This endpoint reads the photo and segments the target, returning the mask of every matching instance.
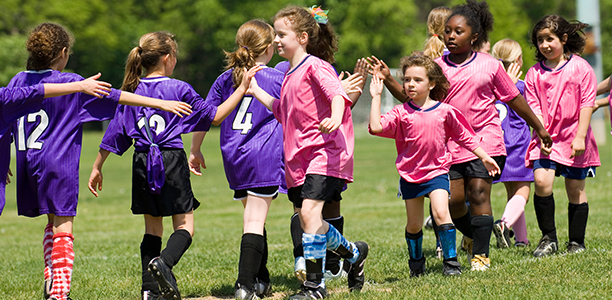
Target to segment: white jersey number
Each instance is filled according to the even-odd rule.
[[[503,122],[504,120],[508,115],[508,110],[506,106],[502,104],[497,103],[495,106],[499,113],[500,120]],[[505,133],[503,130],[501,131],[504,133]]]
[[[249,130],[253,127],[252,121],[252,113],[248,112],[247,111],[252,101],[253,97],[251,96],[247,96],[243,98],[232,124],[232,130],[241,130],[241,134],[247,134]]]
[[[27,122],[32,123],[36,122],[38,117],[40,117],[40,122],[32,132],[30,136],[27,138],[27,142],[26,144],[25,129],[25,116],[21,117],[18,122],[18,139],[17,137],[18,149],[20,151],[24,151],[27,149],[42,149],[43,142],[38,141],[39,138],[47,128],[49,124],[49,118],[47,114],[43,109],[38,112],[27,115]]]
[[[153,114],[149,119],[149,126],[150,128],[154,128],[156,135],[158,135],[165,130],[166,125],[165,121],[162,116],[155,114]],[[145,119],[143,116],[138,122],[137,124],[140,130],[144,127],[145,123]]]

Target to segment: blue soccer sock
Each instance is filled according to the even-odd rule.
[[[329,229],[325,235],[327,239],[327,249],[333,251],[338,254],[343,258],[347,259],[348,262],[352,264],[358,259],[359,255],[359,251],[355,245],[347,240],[333,225],[329,224]]]
[[[323,277],[323,267],[325,263],[326,249],[326,235],[320,234],[311,234],[303,233],[302,238],[302,242],[306,266],[307,280],[318,284],[324,287],[325,285]]]
[[[451,223],[446,223],[448,224],[443,224],[439,226],[438,237],[439,235],[443,254],[444,260],[457,260],[456,243],[456,231],[455,226]]]

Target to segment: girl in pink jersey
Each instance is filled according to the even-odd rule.
[[[601,166],[596,143],[590,127],[590,120],[596,95],[596,77],[593,70],[585,60],[578,56],[584,48],[586,41],[582,31],[588,25],[580,22],[571,23],[559,16],[550,15],[541,19],[534,27],[531,38],[533,45],[537,48],[536,57],[539,62],[529,69],[525,79],[526,85],[526,98],[533,110],[551,134],[553,139],[552,147],[543,145],[537,136],[533,136],[526,157],[526,166],[534,168],[535,189],[534,204],[536,215],[542,236],[533,256],[539,257],[553,254],[558,248],[554,215],[556,210],[552,191],[555,176],[565,176],[565,187],[569,202],[568,213],[569,241],[567,245],[567,253],[581,253],[585,248],[584,241],[589,209],[585,189],[585,178],[595,176],[595,167]]]
[[[297,209],[303,230],[302,241],[306,263],[306,281],[302,284],[300,292],[290,299],[321,299],[327,296],[323,277],[326,249],[334,251],[351,263],[348,279],[350,290],[360,290],[364,283],[364,264],[369,248],[365,242],[351,243],[331,225],[323,220],[321,213],[325,202],[338,201],[345,182],[352,182],[354,139],[350,107],[351,103],[330,63],[334,61],[334,53],[337,49],[337,38],[327,18],[327,12],[315,7],[308,9],[296,6],[287,6],[276,14],[274,24],[278,54],[290,61],[290,67],[282,86],[280,99],[275,99],[258,86],[256,80],[252,81],[250,90],[256,98],[272,111],[283,127],[283,131],[286,174],[289,198]]]
[[[493,183],[503,182],[507,193],[508,201],[501,219],[494,223],[494,231],[497,241],[498,248],[506,248],[511,246],[511,227],[514,233],[515,241],[514,245],[525,247],[529,242],[527,236],[524,209],[529,197],[531,183],[533,179],[533,172],[524,166],[524,158],[526,154],[529,139],[531,134],[527,123],[505,104],[500,101],[496,101],[496,106],[500,114],[501,124],[504,136],[504,140],[508,155],[504,171],[499,180]],[[492,56],[501,61],[504,67],[521,93],[524,94],[525,82],[519,79],[522,73],[520,70],[523,64],[521,47],[519,43],[511,39],[504,39],[493,45]]]
[[[430,198],[433,218],[435,219],[444,257],[443,274],[449,276],[462,274],[455,247],[456,233],[448,208],[448,198],[450,190],[448,172],[451,165],[452,156],[447,147],[447,141],[452,138],[463,147],[474,153],[482,162],[490,176],[501,173],[500,167],[479,145],[479,141],[465,117],[454,107],[438,101],[446,96],[449,84],[440,67],[428,56],[415,53],[411,56],[402,58],[400,67],[403,74],[404,90],[408,98],[406,103],[397,106],[381,118],[380,111],[382,80],[377,76],[373,76],[370,91],[373,96],[369,128],[371,134],[395,139],[398,153],[396,164],[400,177],[400,193],[405,202],[407,217],[407,222],[405,234],[410,256],[409,266],[412,276],[419,276],[425,272],[425,260],[422,250],[423,203],[425,195]]]

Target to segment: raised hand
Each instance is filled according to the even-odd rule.
[[[379,59],[372,55],[372,56],[367,58],[367,61],[369,69],[369,73],[374,76],[378,77],[383,80],[391,76],[389,67],[386,64],[383,60],[379,60]]]
[[[339,75],[339,79],[341,80],[342,86],[344,90],[347,94],[355,93],[357,92],[362,93],[362,88],[365,81],[364,80],[360,73],[349,74],[351,73],[344,71]],[[343,78],[345,74],[346,74],[350,75],[345,79],[343,79]]]
[[[108,96],[110,92],[111,84],[106,82],[96,80],[101,77],[101,73],[97,73],[97,74],[90,77],[81,81],[80,80],[81,92],[100,98],[105,97],[103,96]]]
[[[511,63],[506,71],[509,76],[512,80],[514,84],[516,84],[522,75],[522,73],[520,65],[517,63]]]
[[[373,76],[370,86],[370,93],[373,98],[376,97],[380,97],[382,93],[383,87],[384,85],[382,79],[376,76]]]

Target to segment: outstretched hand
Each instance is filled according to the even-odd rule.
[[[347,94],[355,93],[357,92],[362,93],[362,86],[364,82],[363,78],[359,73],[355,73],[351,74],[350,73],[346,71],[342,71],[339,76],[339,78],[341,81],[343,89],[346,93]],[[350,75],[345,79],[343,79],[345,74],[346,74]]]
[[[173,113],[182,118],[183,116],[187,116],[191,114],[192,112],[191,106],[187,103],[181,101],[167,100],[162,100],[162,103],[160,107],[162,110]]]
[[[372,56],[367,58],[367,62],[369,69],[369,73],[374,76],[378,77],[383,80],[390,76],[391,76],[389,67],[386,64],[383,60],[379,60],[378,58],[373,55]]]
[[[370,93],[373,98],[378,96],[379,97],[381,96],[384,84],[383,85],[382,79],[376,76],[373,76],[370,86]]]
[[[244,68],[244,73],[240,87],[245,89],[246,93],[250,94],[251,86],[253,85],[253,81],[255,81],[255,86],[257,86],[257,81],[256,83],[255,75],[258,71],[262,70],[265,66],[266,65],[259,65],[259,64],[249,69]]]
[[[97,74],[90,77],[81,81],[80,82],[81,88],[81,92],[100,98],[104,97],[109,95],[111,88],[111,84],[106,82],[96,80],[101,77],[101,73],[97,73]]]
[[[520,65],[517,63],[511,63],[506,71],[509,76],[512,80],[514,84],[516,84],[522,75],[522,73]]]
[[[194,174],[198,176],[202,176],[201,168],[206,169],[205,160],[202,153],[198,151],[194,152],[192,151],[189,156],[188,162],[189,168],[190,171]]]

